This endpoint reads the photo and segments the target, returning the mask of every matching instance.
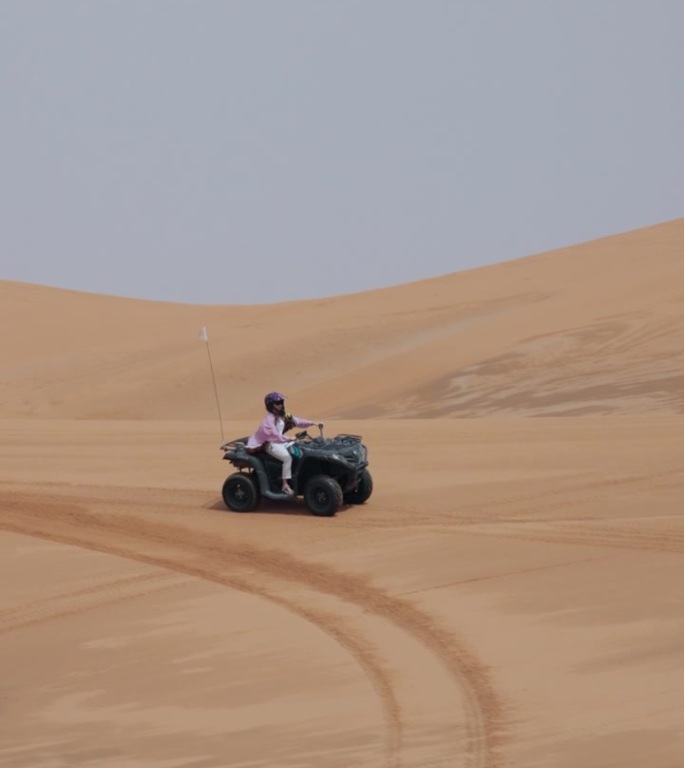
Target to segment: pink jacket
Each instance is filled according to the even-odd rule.
[[[285,435],[281,431],[284,425],[284,420],[276,417],[274,413],[267,413],[254,434],[249,437],[247,444],[247,448],[257,448],[268,442],[273,443],[288,443],[293,441],[293,438]],[[293,426],[306,428],[314,425],[315,422],[291,416]]]

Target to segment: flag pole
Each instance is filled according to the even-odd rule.
[[[205,342],[208,356],[214,391],[216,400],[221,432],[221,438],[222,444],[225,442],[222,419],[220,404],[212,360],[210,350],[207,329],[205,324],[200,331],[199,338]]]

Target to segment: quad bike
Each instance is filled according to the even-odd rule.
[[[288,500],[301,496],[312,514],[318,516],[333,516],[343,504],[364,504],[371,495],[373,488],[372,477],[368,470],[367,449],[359,435],[340,434],[333,438],[325,438],[320,426],[320,436],[312,437],[305,431],[298,433],[290,451],[293,455],[292,476],[290,484],[294,491],[294,497],[281,491],[282,463],[262,450],[255,451],[247,448],[247,436],[227,442],[220,447],[225,452],[223,457],[239,470],[228,477],[223,484],[222,497],[227,507],[233,511],[246,512],[256,509],[263,497],[273,500]]]

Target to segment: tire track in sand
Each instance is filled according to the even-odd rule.
[[[0,610],[0,635],[19,628],[66,616],[71,616],[88,610],[169,589],[188,582],[188,578],[175,572],[161,573],[150,573],[110,580],[85,588],[62,593],[9,608]]]
[[[608,502],[618,506],[621,498],[633,499],[641,495],[648,496],[647,504],[658,506],[654,499],[658,493],[678,493],[684,490],[684,469],[679,467],[661,471],[633,474],[596,480],[568,482],[543,490],[499,497],[495,499],[469,504],[466,510],[432,510],[428,513],[416,509],[398,520],[402,527],[445,533],[460,533],[553,543],[684,554],[684,525],[679,515],[649,515],[646,519],[588,514],[586,510],[602,509]],[[369,528],[382,529],[388,527],[387,520],[367,520],[363,523]]]
[[[267,550],[217,537],[214,533],[129,513],[103,514],[83,506],[83,499],[75,495],[71,500],[27,492],[3,501],[2,529],[114,554],[222,584],[270,599],[316,625],[352,654],[373,686],[381,702],[386,723],[386,756],[384,765],[390,768],[416,768],[429,765],[474,768],[496,768],[501,740],[502,708],[483,665],[458,639],[405,598],[394,597],[356,575],[340,572],[323,565],[305,562],[279,550]],[[158,503],[163,506],[168,492],[154,492]],[[444,754],[435,755],[434,743],[444,744]],[[111,508],[111,501],[105,497],[101,502]]]

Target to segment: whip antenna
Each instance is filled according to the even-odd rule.
[[[200,331],[199,336],[200,339],[205,342],[208,356],[211,374],[216,401],[220,425],[222,445],[225,442],[221,412],[219,398],[210,350],[207,330],[206,325],[203,325]]]

